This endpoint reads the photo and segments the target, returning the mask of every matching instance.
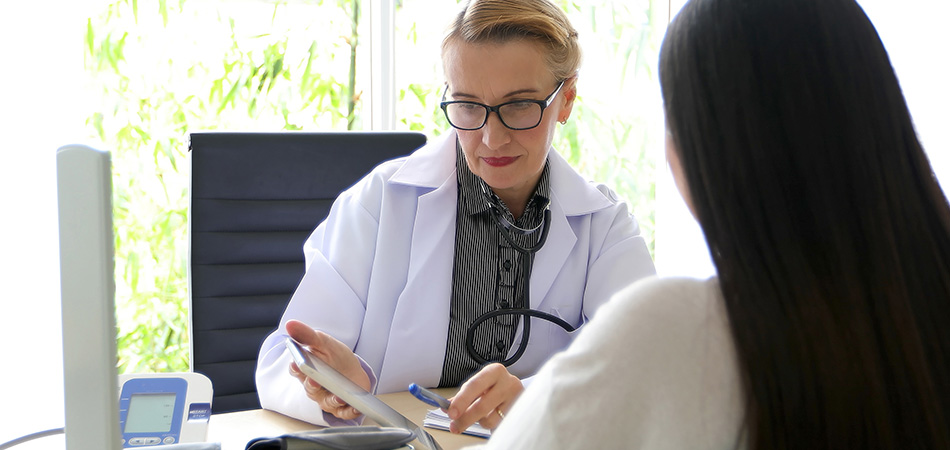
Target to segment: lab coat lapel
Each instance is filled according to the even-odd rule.
[[[597,189],[577,173],[555,149],[549,151],[551,202],[551,227],[545,244],[537,253],[532,271],[532,277],[530,291],[530,304],[533,309],[541,309],[543,302],[574,248],[578,238],[570,222],[571,217],[588,214],[611,205]]]
[[[532,271],[530,294],[531,309],[544,310],[544,301],[575,247],[577,240],[577,236],[570,220],[610,206],[611,204],[600,191],[571,168],[567,162],[553,149],[548,153],[551,172],[551,227],[545,244],[537,253]],[[519,327],[515,337],[515,343],[521,340],[522,328]],[[513,347],[509,357],[515,352]]]
[[[457,199],[457,180],[455,175],[454,132],[436,142],[430,158],[421,159],[406,167],[406,172],[394,174],[393,181],[407,184],[432,185],[436,189],[419,197],[413,230],[407,284],[397,303],[388,346],[381,370],[379,392],[403,391],[413,382],[426,386],[436,386],[440,379],[446,346],[450,307]],[[439,155],[444,151],[452,152],[452,156]]]
[[[574,246],[577,239],[564,213],[561,203],[552,198],[551,207],[551,223],[548,236],[545,243],[535,256],[532,272],[529,301],[532,309],[538,309],[542,302],[546,297],[552,285]]]

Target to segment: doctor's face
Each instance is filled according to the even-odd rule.
[[[490,112],[484,126],[476,131],[457,130],[461,147],[470,170],[484,180],[509,207],[517,210],[523,208],[540,178],[552,140],[556,122],[568,119],[575,95],[575,78],[566,81],[543,112],[538,127],[522,130],[514,130],[504,126],[496,112]],[[449,46],[444,53],[443,58],[447,80],[446,101],[469,101],[491,106],[518,100],[545,100],[557,89],[561,80],[557,80],[547,67],[540,46],[528,40],[515,40],[500,44],[475,44],[456,42]],[[503,110],[502,114],[510,125],[517,127],[515,110]]]

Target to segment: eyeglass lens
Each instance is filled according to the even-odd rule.
[[[505,104],[500,106],[497,111],[501,120],[505,126],[515,129],[522,129],[533,128],[540,123],[542,115],[542,105],[529,101],[520,101]],[[475,103],[461,102],[447,104],[445,109],[448,120],[452,126],[464,129],[478,129],[486,122],[489,110],[485,105]]]

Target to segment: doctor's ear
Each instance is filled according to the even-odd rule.
[[[572,106],[577,94],[577,76],[575,75],[566,80],[563,88],[565,101],[567,102],[565,106]]]
[[[576,88],[577,76],[575,75],[565,81],[561,92],[563,96],[563,103],[558,115],[558,121],[563,124],[566,122],[570,115],[576,98],[577,92]]]

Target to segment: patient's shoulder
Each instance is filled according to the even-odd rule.
[[[616,294],[604,308],[611,315],[620,315],[646,318],[643,320],[667,319],[686,322],[707,320],[711,315],[722,316],[724,313],[721,293],[717,279],[673,278],[648,277],[633,283]]]

